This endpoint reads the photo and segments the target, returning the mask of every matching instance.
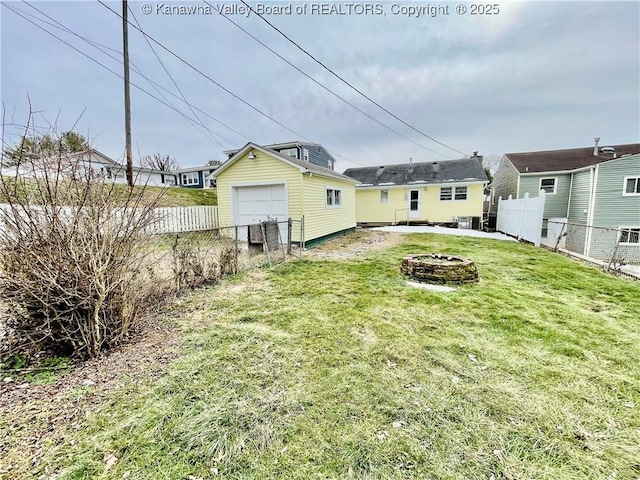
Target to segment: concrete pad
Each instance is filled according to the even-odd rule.
[[[456,288],[446,286],[442,285],[438,285],[418,282],[406,281],[407,285],[418,288],[426,289],[428,290],[442,292],[449,292],[456,291]]]
[[[498,232],[492,233],[474,230],[429,226],[422,226],[418,225],[412,226],[406,226],[396,225],[398,226],[375,227],[371,229],[374,230],[387,232],[408,233],[427,233],[447,235],[462,236],[493,239],[500,240],[517,242],[518,240]]]

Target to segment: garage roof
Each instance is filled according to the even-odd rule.
[[[274,151],[251,142],[249,142],[230,158],[221,165],[213,174],[214,178],[228,168],[240,158],[248,151],[254,149],[293,166],[299,169],[301,173],[310,173],[340,180],[347,181],[354,183],[359,183],[358,180],[331,170],[297,158],[284,156]]]

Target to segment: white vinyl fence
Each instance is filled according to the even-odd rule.
[[[545,191],[541,190],[538,197],[531,198],[527,192],[523,199],[513,199],[511,195],[504,201],[501,196],[499,200],[497,216],[497,230],[508,235],[531,242],[536,246],[540,246],[541,240],[545,199]]]
[[[191,206],[189,207],[172,207],[158,208],[154,209],[154,213],[155,221],[151,227],[152,233],[158,234],[188,232],[196,231],[209,230],[219,227],[218,210],[218,206]]]
[[[214,229],[219,227],[218,206],[189,206],[187,207],[166,207],[154,209],[154,223],[148,228],[150,234],[162,234],[201,231]],[[30,210],[29,216],[38,214],[41,209],[34,205]],[[63,207],[61,211],[63,215],[73,215],[71,208]],[[11,212],[10,206],[5,204],[0,204],[0,210],[6,212]],[[0,217],[0,228],[3,228],[3,223]]]

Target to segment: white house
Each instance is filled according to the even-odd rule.
[[[0,165],[0,174],[7,176],[20,177],[43,177],[47,175],[54,175],[59,171],[62,176],[82,178],[100,178],[121,184],[126,184],[126,165],[121,164],[95,149],[70,154],[60,158],[52,158],[40,159],[16,166],[6,167]],[[176,184],[176,175],[171,172],[161,171],[144,167],[133,166],[134,185],[172,186]]]

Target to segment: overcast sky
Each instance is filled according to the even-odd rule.
[[[590,146],[598,135],[602,145],[640,142],[640,2],[499,2],[491,15],[470,15],[471,3],[465,3],[468,12],[459,15],[455,3],[398,2],[362,3],[349,15],[347,4],[312,2],[270,2],[261,5],[291,7],[292,13],[264,15],[274,25],[341,77],[415,128],[460,152],[490,156],[504,153]],[[291,67],[216,12],[208,12],[205,3],[129,2],[130,9],[145,32],[223,87],[295,132],[288,130],[256,112],[157,45],[152,43],[170,73],[210,133],[132,86],[132,131],[135,156],[157,153],[169,154],[183,166],[201,165],[212,159],[224,159],[223,150],[240,147],[249,141],[261,144],[307,139],[325,146],[338,160],[337,171],[356,166],[461,158],[462,154],[438,144],[397,121],[331,75],[255,15],[232,14],[228,17],[323,85],[407,139],[371,120]],[[7,124],[25,124],[30,96],[37,126],[56,122],[60,131],[74,128],[91,139],[98,150],[122,162],[124,149],[123,80],[17,15],[10,7],[121,75],[122,20],[98,2],[29,2],[62,26],[22,2],[4,2],[1,9],[1,95]],[[160,91],[181,113],[197,121],[141,34],[130,26],[131,82],[162,100],[161,96],[137,70],[179,97]],[[408,7],[438,6],[437,15],[408,16]],[[197,7],[192,15],[166,14],[167,7]],[[19,138],[20,128],[8,125],[4,136],[13,141]],[[116,60],[64,29],[97,43]],[[316,11],[339,6],[345,15]],[[238,6],[242,3],[211,1],[211,5]],[[108,5],[121,14],[121,3],[109,1]],[[369,5],[375,14],[358,14]]]

